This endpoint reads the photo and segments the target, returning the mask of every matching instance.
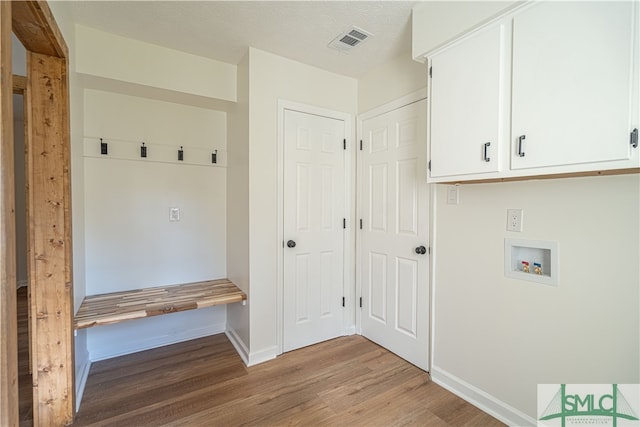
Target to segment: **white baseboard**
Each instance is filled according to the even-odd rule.
[[[241,358],[245,365],[249,366],[249,352],[247,347],[245,343],[240,338],[234,329],[228,328],[225,332],[226,336],[227,336]]]
[[[85,352],[84,356],[80,364],[76,366],[76,412],[79,411],[84,391],[88,377],[91,365],[91,362],[89,358],[89,353]]]
[[[172,344],[226,332],[226,322],[220,323],[213,323],[197,328],[192,328],[186,329],[175,334],[158,336],[138,340],[114,347],[102,347],[98,349],[92,349],[90,352],[90,360],[93,362],[112,358],[141,351],[147,350]]]
[[[430,374],[433,381],[437,384],[448,390],[506,424],[512,426],[535,426],[538,422],[533,418],[516,409],[461,379],[433,365]]]
[[[227,336],[243,361],[246,366],[252,366],[276,358],[277,354],[277,347],[275,346],[256,352],[250,353],[246,345],[236,332],[235,330],[229,328],[225,331]]]
[[[251,366],[259,364],[276,358],[277,356],[277,346],[273,346],[256,352],[251,352],[249,355],[249,362],[246,366]]]

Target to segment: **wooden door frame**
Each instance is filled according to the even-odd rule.
[[[0,56],[2,60],[0,95],[0,223],[2,230],[0,241],[0,366],[0,425],[15,426],[19,424],[18,403],[15,244],[15,203],[13,145],[13,115],[12,100],[13,88],[11,38],[12,31],[27,50],[26,109],[27,136],[25,143],[27,147],[28,229],[32,332],[33,411],[34,425],[67,425],[72,423],[75,409],[72,275],[69,100],[68,85],[68,48],[46,2],[38,0],[0,2]]]

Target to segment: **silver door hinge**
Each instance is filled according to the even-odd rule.
[[[364,228],[363,227],[363,221],[364,220],[360,219],[359,222],[360,229]]]
[[[361,304],[363,304],[362,297],[360,297],[359,300],[359,306],[361,309],[363,305]]]
[[[346,229],[346,218],[343,218],[343,229]]]
[[[364,150],[363,149],[363,142],[364,141],[360,140],[360,151]]]
[[[342,307],[345,307],[345,297],[342,297]]]
[[[429,160],[428,165],[428,170],[431,171],[431,160]]]
[[[630,143],[633,148],[637,148],[638,146],[638,129],[636,128],[634,128],[630,135]]]
[[[346,150],[346,139],[343,139],[343,149]]]

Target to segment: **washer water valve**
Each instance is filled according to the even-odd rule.
[[[534,273],[538,275],[542,275],[542,271],[541,264],[539,263],[534,263]]]

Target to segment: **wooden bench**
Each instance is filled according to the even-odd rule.
[[[230,281],[226,279],[215,280],[149,288],[88,296],[83,301],[75,317],[75,328],[80,329],[166,314],[171,313],[238,302],[244,302],[247,298],[246,294]]]

